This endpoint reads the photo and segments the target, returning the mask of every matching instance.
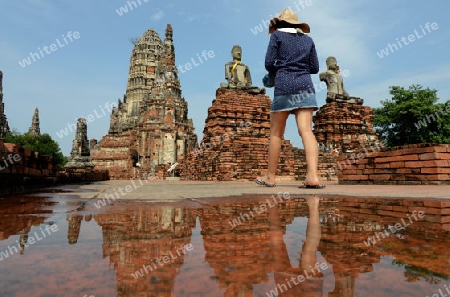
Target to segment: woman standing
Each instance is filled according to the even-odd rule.
[[[304,34],[310,32],[309,24],[298,21],[298,15],[290,10],[284,9],[278,16],[271,20],[269,28],[270,40],[265,59],[265,66],[270,76],[275,78],[274,85],[275,89],[271,112],[271,123],[269,153],[268,172],[266,176],[256,178],[255,182],[260,185],[269,186],[275,186],[275,178],[281,146],[281,142],[284,135],[286,123],[289,114],[293,113],[295,116],[299,134],[302,140],[305,151],[307,164],[307,172],[304,187],[309,188],[322,188],[326,186],[319,184],[319,179],[317,175],[318,159],[318,146],[315,136],[312,131],[312,122],[313,112],[318,109],[314,87],[310,75],[319,73],[319,64],[314,42],[311,37]]]

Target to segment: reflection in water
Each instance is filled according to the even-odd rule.
[[[327,263],[319,263],[316,256],[321,236],[321,232],[319,214],[319,196],[312,196],[305,199],[308,206],[308,216],[306,234],[306,238],[303,244],[300,259],[299,268],[294,268],[291,266],[286,245],[283,239],[283,228],[277,208],[269,210],[269,222],[271,234],[271,240],[273,245],[274,265],[274,275],[276,287],[270,291],[273,296],[322,296],[323,292],[323,275],[322,271],[328,268]]]
[[[66,214],[61,201],[41,197],[13,202],[0,201],[0,250],[15,242],[22,252],[28,239],[39,229],[54,223],[60,227],[63,236],[53,235],[30,249],[22,256],[12,257],[1,263],[11,273],[0,272],[0,287],[8,289],[8,296],[60,296],[69,291],[75,296],[111,296],[111,282],[107,281],[111,271],[116,296],[231,296],[235,297],[266,296],[426,296],[443,288],[450,273],[449,229],[450,203],[446,201],[423,201],[408,199],[321,198],[312,196],[284,200],[234,226],[230,223],[242,214],[266,202],[268,197],[247,197],[221,199],[204,199],[194,202],[152,204],[115,201],[115,205],[98,212],[91,204]],[[364,243],[370,237],[398,223],[414,211],[424,211],[424,218],[394,232],[370,245]],[[24,286],[13,281],[9,275],[23,275],[32,265],[39,265],[41,273],[35,273]],[[55,209],[63,210],[59,221],[45,223],[46,217]],[[63,262],[72,277],[79,281],[65,282],[69,274],[61,273]],[[179,249],[190,245],[193,249],[185,254]],[[41,264],[33,264],[40,258],[47,259]],[[109,266],[98,265],[108,258]],[[56,271],[52,270],[53,265],[61,267]],[[49,279],[58,285],[51,287]],[[93,252],[98,246],[100,255]]]
[[[177,255],[177,250],[181,246],[185,246],[189,244],[196,217],[193,208],[182,208],[174,206],[148,207],[140,205],[130,210],[118,213],[110,213],[94,215],[94,219],[102,227],[103,243],[103,257],[109,257],[109,262],[113,264],[116,272],[118,296],[170,296],[174,286],[174,281],[184,262],[184,252],[178,257],[171,257],[171,255]],[[166,256],[172,259],[163,265],[157,265],[155,270],[151,263]],[[145,266],[145,277],[132,277]]]

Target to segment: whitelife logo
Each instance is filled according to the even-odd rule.
[[[75,40],[79,39],[81,36],[79,32],[77,31],[71,32],[73,31],[69,31],[66,36],[63,33],[62,37],[64,42],[61,42],[59,38],[56,39],[56,43],[53,43],[49,46],[45,46],[41,49],[42,48],[38,47],[38,53],[36,53],[30,52],[29,56],[21,61],[18,62],[21,67],[24,68],[28,66],[33,62],[35,62],[40,59],[45,57],[44,52],[48,55],[64,47],[69,44],[68,38],[72,43]]]

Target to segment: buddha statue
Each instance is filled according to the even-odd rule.
[[[319,79],[326,82],[327,88],[327,92],[337,94],[342,94],[348,97],[348,93],[345,89],[342,76],[339,73],[339,66],[337,66],[337,61],[335,57],[329,57],[326,59],[327,71],[319,74]]]
[[[227,81],[220,84],[221,88],[246,90],[244,91],[254,94],[265,94],[265,88],[261,88],[256,86],[252,86],[252,81],[249,68],[248,66],[241,62],[242,54],[242,49],[239,45],[235,45],[232,49],[231,53],[233,61],[225,64],[225,77]]]
[[[327,86],[327,103],[335,101],[340,102],[352,103],[359,104],[363,104],[363,99],[349,96],[349,95],[345,88],[342,76],[340,74],[340,69],[338,65],[335,57],[330,56],[326,59],[327,71],[320,73],[319,76],[320,81],[324,81]]]

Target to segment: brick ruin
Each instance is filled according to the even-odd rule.
[[[166,28],[164,42],[153,29],[147,30],[135,44],[130,59],[130,68],[126,93],[122,100],[118,99],[118,106],[114,107],[112,111],[109,132],[91,150],[91,155],[96,169],[109,170],[111,179],[123,179],[132,178],[150,172],[156,172],[162,166],[166,166],[182,160],[197,144],[197,137],[194,132],[193,120],[188,119],[188,108],[186,100],[182,97],[181,88],[175,61],[175,52],[172,38],[173,32],[170,23]]]
[[[270,117],[271,101],[269,97],[263,94],[251,94],[243,90],[238,90],[219,88],[216,92],[216,97],[208,110],[208,114],[203,132],[203,138],[198,149],[197,147],[180,166],[181,179],[188,180],[227,181],[249,179],[253,179],[258,175],[264,174],[267,170],[268,162],[268,148],[270,132]],[[287,140],[283,140],[277,173],[279,178],[294,180],[294,156],[291,143]]]
[[[3,73],[4,72],[0,71],[0,139],[4,138],[10,131],[7,119],[5,114],[4,113],[3,93]]]
[[[362,147],[372,147],[377,140],[377,136],[373,126],[373,113],[371,108],[367,106],[363,106],[362,103],[348,103],[344,101],[329,100],[327,97],[327,103],[319,109],[313,117],[314,127],[314,133],[319,144],[324,146],[332,151],[336,148],[339,153],[354,150],[358,150]]]

